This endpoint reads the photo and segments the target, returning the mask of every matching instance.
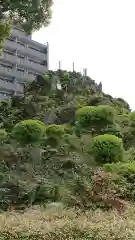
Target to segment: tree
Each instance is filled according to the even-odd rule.
[[[7,20],[4,20],[0,21],[0,53],[3,47],[4,39],[8,37],[10,34],[10,26],[9,22],[5,21]]]
[[[52,0],[19,0],[21,1],[15,0],[0,0],[0,20],[3,20],[3,18],[8,17],[14,24],[19,23],[27,33],[31,33],[32,30],[36,30],[41,28],[42,26],[46,26],[49,24],[51,16],[51,9],[53,2]]]

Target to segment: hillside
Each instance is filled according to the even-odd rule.
[[[0,174],[0,207],[3,212],[0,216],[2,226],[0,226],[2,239],[33,239],[37,236],[38,239],[83,239],[92,239],[96,240],[101,239],[134,239],[134,232],[129,220],[132,212],[132,217],[133,227],[135,217],[133,208],[135,199],[134,185],[135,167],[135,113],[131,111],[127,102],[120,98],[115,98],[102,92],[102,84],[97,84],[91,78],[82,76],[80,73],[63,71],[58,70],[57,72],[50,71],[43,76],[37,76],[34,82],[30,83],[25,86],[25,93],[23,97],[14,96],[9,100],[0,102]],[[24,222],[28,222],[28,227],[19,220],[18,228],[14,229],[9,216],[10,214]],[[99,224],[100,232],[94,227],[90,216],[93,216],[94,222],[104,219],[103,224]],[[120,229],[116,225],[121,220],[121,228],[127,227],[127,232],[120,233]],[[33,220],[30,219],[33,217],[42,224],[35,229]],[[24,236],[25,231],[32,224],[29,237]],[[109,218],[113,227],[111,236],[109,225]],[[15,237],[9,233],[18,234],[18,230],[23,236],[18,235]],[[84,218],[86,226],[80,225]],[[67,234],[72,228],[71,235]],[[117,238],[117,232],[119,232],[119,238]],[[46,226],[42,223],[46,221]]]

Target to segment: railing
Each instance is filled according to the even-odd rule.
[[[6,76],[13,79],[14,78],[15,78],[19,81],[23,82],[32,81],[35,79],[34,75],[29,75],[28,73],[19,71],[16,71],[12,69],[7,69],[9,68],[3,67],[1,65],[0,70],[0,75],[2,76]]]
[[[20,44],[15,42],[11,42],[10,40],[6,40],[4,44],[4,48],[6,49],[9,48],[13,50],[19,50],[19,52],[23,53],[25,56],[34,57],[42,61],[47,60],[47,54],[36,51],[31,49],[27,47],[25,47],[21,45]]]
[[[0,80],[0,88],[3,89],[11,91],[14,91],[15,89],[15,87],[13,83],[11,82],[7,82],[3,80]]]
[[[36,70],[37,72],[41,72],[41,74],[46,72],[47,71],[47,67],[44,65],[39,64],[41,63],[36,63],[28,61],[28,68],[31,69],[29,68]]]
[[[11,72],[12,74],[13,70],[7,67],[0,66],[0,72],[6,73],[10,73]]]
[[[0,58],[1,59],[7,62],[14,64],[21,65],[19,66],[24,66],[24,68],[31,69],[33,69],[39,72],[43,73],[47,71],[47,66],[45,65],[41,65],[40,63],[36,63],[28,60],[24,58],[25,59],[19,58],[19,57],[15,55],[11,55],[7,53],[3,53]]]

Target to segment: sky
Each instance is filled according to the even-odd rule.
[[[50,26],[46,28],[43,28],[33,34],[33,39],[42,43],[49,42],[49,65],[50,69],[54,70],[58,69],[58,62],[61,61],[61,68],[65,70],[72,70],[72,63],[75,62],[75,70],[80,72],[84,68],[88,68],[88,75],[98,83],[102,81],[103,87],[103,91],[115,97],[120,97],[125,99],[130,105],[133,110],[135,110],[135,0],[60,0],[54,0],[52,20]]]

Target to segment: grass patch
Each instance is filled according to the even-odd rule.
[[[134,208],[130,208],[126,211],[124,213],[120,214],[115,211],[104,212],[100,210],[92,211],[87,211],[83,214],[80,210],[70,209],[66,209],[60,204],[54,205],[50,204],[45,210],[41,207],[36,207],[29,209],[23,213],[18,213],[13,211],[5,213],[0,213],[0,239],[14,239],[21,240],[26,239],[32,240],[39,239],[54,240],[52,239],[63,240],[73,239],[78,240],[108,240],[112,239],[119,240],[135,240],[135,212]]]

